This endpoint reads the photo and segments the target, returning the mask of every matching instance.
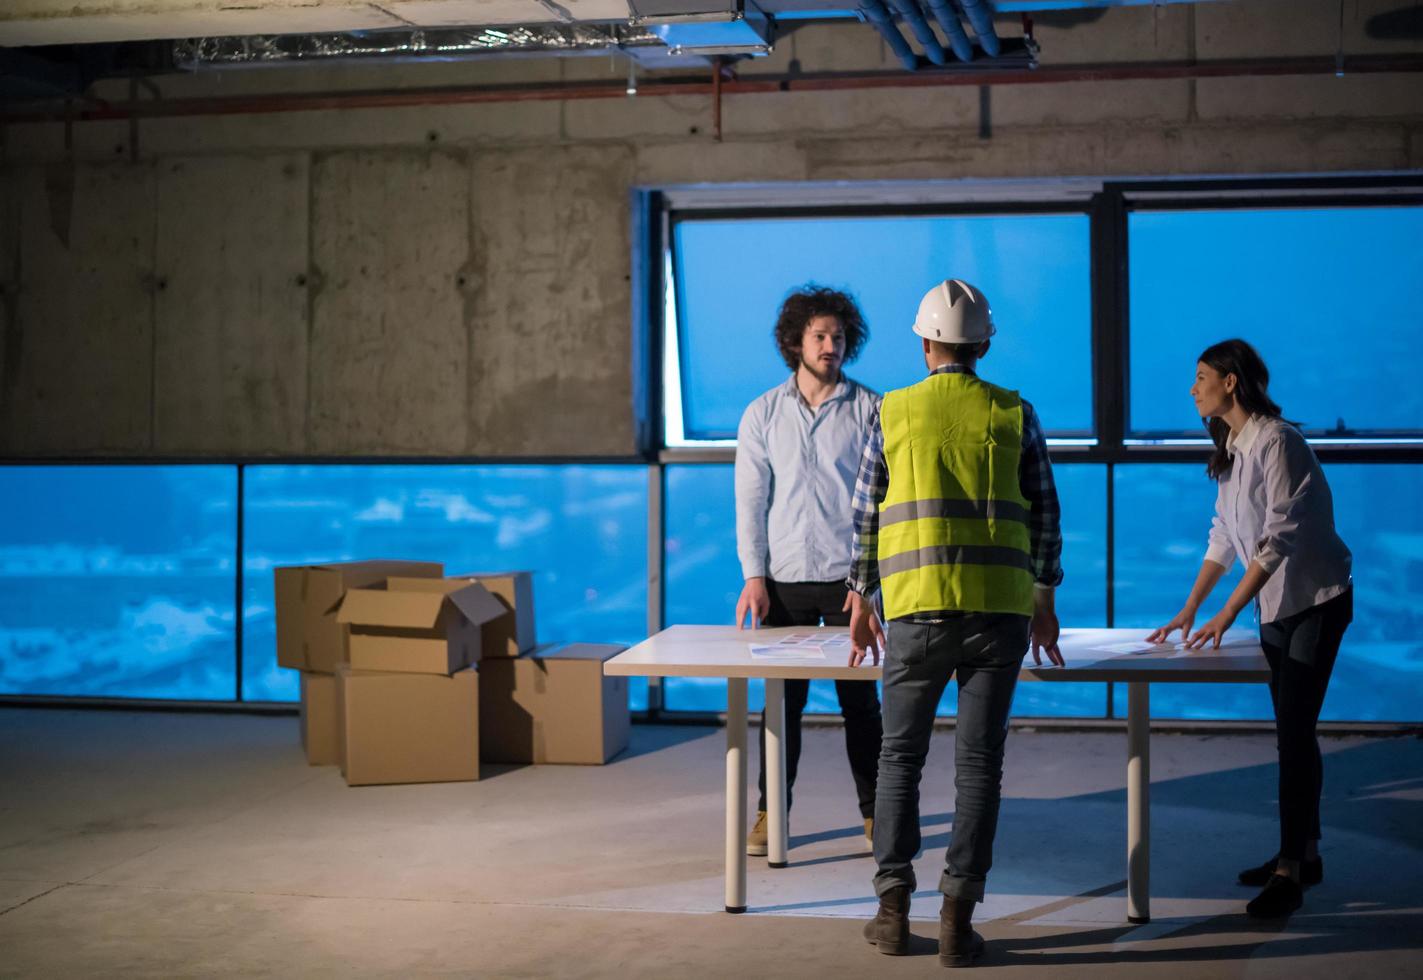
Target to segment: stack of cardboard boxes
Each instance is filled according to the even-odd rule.
[[[276,641],[278,665],[301,671],[301,734],[308,761],[315,766],[340,763],[340,744],[336,727],[336,671],[346,660],[346,629],[336,621],[336,611],[348,589],[382,585],[392,575],[438,579],[444,574],[441,563],[401,561],[364,561],[275,568]]]
[[[386,561],[283,568],[276,571],[279,664],[301,670],[302,740],[311,765],[339,764],[349,785],[479,779],[479,762],[603,764],[626,746],[629,732],[627,679],[602,676],[602,663],[622,649],[611,645],[576,644],[536,647],[531,575],[523,571],[444,577],[440,564]]]

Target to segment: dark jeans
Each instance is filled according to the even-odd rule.
[[[1322,760],[1316,735],[1316,725],[1342,638],[1353,617],[1352,587],[1344,593],[1304,611],[1260,626],[1261,645],[1271,668],[1270,690],[1275,711],[1279,765],[1280,858],[1301,861],[1308,841],[1321,839],[1319,812],[1322,783]]]
[[[844,721],[846,748],[862,817],[869,817],[875,814],[876,780],[882,733],[881,711],[875,684],[871,681],[835,681],[836,691]],[[822,618],[826,626],[848,626],[849,614],[843,610],[848,590],[843,582],[780,583],[767,579],[771,607],[761,624],[768,627],[791,626],[820,626]],[[808,697],[809,680],[785,680],[784,740],[786,759],[787,805],[789,809],[801,751],[801,721]],[[766,811],[765,727],[760,732],[759,810]]]
[[[920,848],[919,787],[937,707],[950,677],[958,678],[958,708],[955,744],[955,808],[953,829],[938,890],[950,897],[982,901],[990,867],[1000,803],[1002,768],[1010,710],[1022,659],[1027,650],[1029,617],[1011,614],[957,613],[938,624],[922,625],[898,619],[887,624],[887,647],[883,669],[884,733],[874,831],[875,889],[878,896],[897,886],[917,887],[912,862]]]

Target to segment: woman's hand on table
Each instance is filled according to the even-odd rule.
[[[1224,634],[1230,629],[1237,615],[1227,609],[1223,609],[1204,624],[1186,643],[1187,649],[1205,649],[1207,642],[1211,642],[1211,648],[1216,650],[1220,647]]]
[[[1155,630],[1146,638],[1148,642],[1157,643],[1167,643],[1171,633],[1180,630],[1183,643],[1188,640],[1195,616],[1195,610],[1184,606],[1169,622]]]

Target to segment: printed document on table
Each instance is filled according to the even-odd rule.
[[[795,644],[783,644],[765,645],[749,644],[752,659],[782,663],[808,663],[825,662],[826,653],[819,646]]]
[[[1202,648],[1190,649],[1182,642],[1155,643],[1143,641],[1129,641],[1103,645],[1097,649],[1117,655],[1132,655],[1150,653],[1165,655],[1173,659],[1208,653],[1215,649],[1209,642]],[[1230,637],[1221,645],[1221,649],[1247,642],[1238,638]]]
[[[773,644],[749,644],[753,659],[783,663],[813,663],[827,661],[827,655],[841,656],[847,654],[851,642],[847,633],[837,634],[793,633],[783,637]]]

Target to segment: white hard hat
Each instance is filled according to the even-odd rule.
[[[987,339],[996,333],[988,300],[980,290],[963,280],[949,279],[933,287],[922,299],[913,328],[914,332],[925,339],[951,344],[976,343]]]

